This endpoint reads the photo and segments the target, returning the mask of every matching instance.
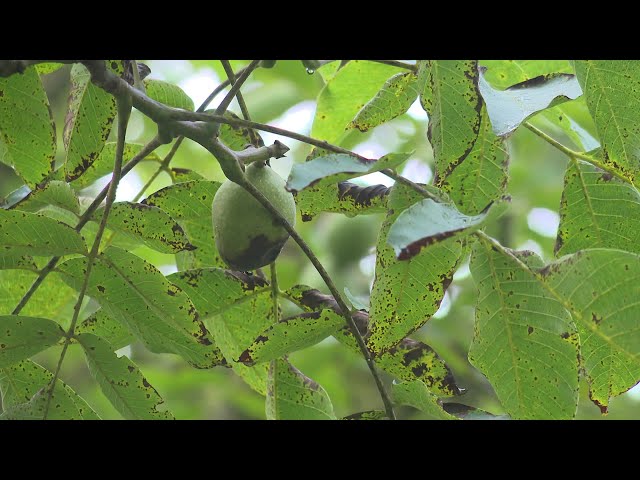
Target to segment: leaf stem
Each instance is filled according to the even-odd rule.
[[[106,228],[107,220],[112,206],[115,200],[117,188],[121,178],[124,152],[126,131],[132,108],[130,98],[117,98],[118,120],[118,133],[115,158],[112,181],[109,186],[104,210],[92,248],[87,258],[87,265],[83,281],[76,304],[70,326],[66,334],[59,360],[48,390],[43,419],[46,420],[55,388],[65,356],[74,333],[75,328],[87,289],[93,265],[98,253],[102,237]]]

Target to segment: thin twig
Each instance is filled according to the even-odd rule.
[[[17,305],[12,312],[13,315],[18,315],[28,302],[47,276],[55,267],[61,257],[55,256],[41,269],[39,275]],[[113,178],[96,197],[80,218],[78,223],[75,228],[75,232],[80,232],[85,225],[90,221],[92,216],[107,195],[109,189],[113,181]],[[130,160],[122,170],[122,178],[128,173],[141,161],[162,144],[159,138],[155,137],[141,149],[139,153]]]
[[[239,89],[236,94],[236,98],[241,110],[242,115],[245,120],[251,120],[251,118],[246,104],[244,98]],[[236,77],[231,66],[230,62],[226,60],[221,60],[224,69],[229,81],[230,81],[233,87],[236,83]],[[260,146],[260,140],[253,129],[249,129],[249,133],[251,138],[251,144],[257,147]],[[250,64],[249,67],[256,68],[251,66],[254,64]]]
[[[117,98],[118,114],[118,132],[115,159],[112,180],[109,187],[103,214],[100,222],[92,248],[87,258],[87,265],[82,285],[80,289],[70,326],[66,333],[64,342],[57,366],[47,393],[47,398],[43,418],[46,421],[55,388],[68,347],[74,335],[74,331],[88,286],[94,261],[98,254],[101,240],[104,233],[111,208],[115,200],[117,188],[121,178],[124,152],[126,131],[132,108],[129,98]]]
[[[635,186],[635,185],[632,179],[625,176],[616,169],[599,161],[598,159],[583,153],[575,151],[570,149],[528,122],[524,122],[523,125],[528,129],[554,147],[571,158],[575,159],[577,158],[585,161],[611,174],[617,178],[625,182]]]
[[[258,189],[245,179],[241,185],[246,190],[268,210],[286,230],[303,251],[314,266],[320,275],[338,304],[346,321],[354,336],[363,355],[376,384],[378,390],[382,399],[387,415],[390,419],[396,419],[391,400],[377,371],[375,364],[363,338],[358,329],[352,317],[349,309],[329,275],[323,266],[308,245],[286,219],[282,215]]]

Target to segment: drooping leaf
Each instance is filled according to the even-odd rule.
[[[575,75],[561,73],[555,74],[543,75],[512,86],[505,90],[498,90],[492,87],[486,80],[483,75],[480,75],[479,82],[480,91],[485,102],[494,133],[499,136],[504,136],[512,132],[523,122],[532,115],[540,111],[578,97],[583,94]]]
[[[85,188],[100,178],[112,172],[115,160],[116,148],[116,142],[107,142],[95,161],[84,170],[83,174],[72,181],[72,186],[78,189]],[[140,144],[126,143],[123,152],[123,166],[140,153],[144,145]],[[145,157],[145,161],[160,162],[161,160],[156,152],[152,152]]]
[[[476,60],[432,60],[423,64],[422,68],[427,69],[427,81],[420,98],[421,104],[430,117],[427,135],[433,148],[436,170],[436,185],[450,174],[467,156],[474,146],[480,129],[482,100],[478,86],[478,69]]]
[[[480,65],[486,68],[484,77],[495,89],[504,89],[519,83],[544,75],[559,73],[570,74],[574,73],[574,69],[568,60],[481,60]]]
[[[508,167],[509,157],[504,144],[504,140],[494,134],[485,106],[482,110],[481,126],[475,145],[464,161],[460,164],[444,179],[441,188],[450,195],[460,211],[468,215],[475,215],[480,213],[492,202],[497,200],[505,193],[508,179]]]
[[[633,178],[640,169],[640,100],[638,96],[640,89],[640,65],[637,61],[621,60],[583,60],[575,62],[576,76],[583,90],[588,108],[595,123],[597,132],[603,149],[604,163],[623,173],[629,178]]]
[[[53,171],[56,148],[56,139],[54,123],[47,96],[36,68],[32,66],[28,68],[21,74],[16,74],[0,79],[0,138],[6,150],[3,156],[2,161],[11,165],[30,188],[34,188],[47,177],[49,173]]]
[[[637,301],[640,291],[640,255],[619,250],[603,249],[592,249],[580,251],[556,261],[542,270],[543,279],[552,291],[562,298],[566,307],[570,309],[579,332],[581,365],[586,373],[590,388],[590,398],[606,413],[610,397],[623,393],[640,381],[640,305]]]
[[[3,253],[34,255],[62,255],[74,253],[86,254],[86,246],[82,236],[70,227],[62,223],[42,215],[13,210],[12,211],[0,210],[0,249]]]
[[[404,209],[422,198],[418,193],[396,183],[392,189],[388,202],[389,212],[378,237],[375,276],[370,299],[370,335],[367,346],[377,355],[395,346],[405,337],[425,324],[438,309],[462,254],[462,244],[453,238],[425,248],[417,255],[409,260],[398,260],[393,248],[387,242],[390,228]]]
[[[389,188],[382,184],[363,186],[350,182],[345,181],[337,183],[325,184],[321,181],[316,185],[306,188],[294,196],[297,208],[301,215],[303,221],[309,221],[320,212],[342,213],[349,217],[353,217],[360,214],[384,213]]]
[[[195,250],[188,250],[180,252],[177,256],[177,262],[179,270],[185,270],[211,266],[224,267],[225,265],[216,249],[215,240],[212,224],[212,206],[213,198],[221,184],[213,181],[185,181],[178,184],[169,186],[155,192],[146,198],[142,203],[161,208],[175,219],[188,237]]]
[[[338,331],[345,323],[343,317],[328,309],[322,311],[304,314],[288,319],[284,319],[272,325],[259,335],[255,340],[240,356],[238,361],[248,365],[277,359],[283,356],[316,344]]]
[[[565,176],[563,193],[560,208],[560,223],[554,252],[559,256],[590,248],[611,248],[640,253],[640,240],[636,234],[640,229],[640,194],[635,187],[584,161],[569,162]]]
[[[381,410],[371,410],[367,411],[355,413],[342,418],[341,420],[384,420],[388,419],[385,411]]]
[[[143,82],[148,97],[159,102],[172,107],[193,111],[194,109],[194,104],[192,99],[178,86],[174,84],[160,80],[154,79],[145,79]]]
[[[453,204],[439,203],[429,199],[424,199],[401,212],[389,230],[386,242],[393,247],[398,259],[403,260],[412,258],[425,247],[442,242],[454,237],[464,237],[485,226],[490,221],[498,217],[506,208],[506,202],[501,202],[494,204],[486,211],[474,216],[468,216],[461,213]]]
[[[356,116],[349,124],[349,128],[356,128],[363,132],[390,120],[406,112],[415,101],[423,90],[426,79],[426,69],[422,68],[420,78],[417,72],[413,72],[399,73],[387,80],[379,92],[358,112]]]
[[[372,99],[390,77],[399,71],[398,68],[374,62],[359,60],[352,60],[331,78],[327,82],[318,97],[316,112],[311,132],[311,136],[337,145],[344,136],[347,125],[367,102]]]
[[[393,396],[396,403],[412,406],[422,411],[429,419],[440,420],[457,420],[457,418],[445,412],[438,402],[438,398],[433,394],[421,380],[416,380],[409,382],[404,382],[393,385]]]
[[[57,272],[51,272],[45,279],[21,311],[20,315],[49,318],[56,321],[66,327],[72,315],[72,309],[77,297],[77,292],[64,283]],[[14,309],[37,278],[39,273],[26,270],[1,270],[0,275],[0,314],[11,314]]]
[[[115,97],[90,82],[90,72],[82,64],[74,64],[71,70],[71,86],[68,103],[68,110],[66,118],[63,138],[67,154],[65,164],[65,181],[71,181],[82,175],[98,158],[108,138],[116,112]],[[122,61],[106,61],[106,66],[120,77],[125,70]]]
[[[0,315],[0,369],[19,362],[57,343],[63,337],[65,333],[59,325],[51,320],[43,318],[14,315]]]
[[[392,153],[382,157],[376,161],[366,161],[353,155],[341,154],[328,154],[317,157],[307,162],[294,164],[288,179],[286,187],[289,191],[296,193],[310,186],[316,185],[322,186],[379,171],[388,168],[396,168],[410,157],[412,153]]]
[[[111,345],[101,338],[91,334],[87,333],[76,335],[76,339],[83,347],[90,373],[100,386],[102,391],[119,413],[126,419],[172,419],[173,415],[167,411],[160,411],[156,408],[164,402],[156,390],[146,379],[135,364],[125,356],[117,357]]]
[[[575,415],[578,398],[578,337],[570,315],[562,303],[544,288],[532,271],[522,267],[525,262],[532,268],[543,266],[541,259],[531,252],[514,252],[521,262],[497,251],[484,241],[478,241],[472,253],[470,267],[475,282],[479,290],[474,338],[469,353],[469,359],[490,381],[507,413],[515,419],[568,419]]]
[[[122,323],[114,319],[110,316],[102,309],[100,309],[77,325],[75,329],[75,334],[93,334],[105,340],[116,350],[124,347],[133,343],[136,339],[129,329]]]
[[[177,286],[169,282],[155,267],[139,257],[115,247],[110,247],[96,258],[90,278],[87,294],[100,302],[105,314],[122,323],[154,353],[174,353],[181,356],[196,368],[209,368],[221,364],[223,360],[219,351],[210,337],[189,297]],[[64,280],[72,287],[79,289],[84,277],[86,266],[86,258],[76,258],[59,265],[59,270],[63,275]]]
[[[168,280],[182,288],[190,297],[223,354],[235,372],[239,375],[255,390],[263,395],[266,393],[267,364],[262,364],[251,368],[236,362],[245,349],[267,328],[275,322],[270,288],[265,280],[257,276],[216,268],[203,268],[174,273],[168,276]]]
[[[68,183],[56,180],[46,183],[42,188],[38,188],[32,191],[19,202],[10,207],[14,209],[31,212],[36,212],[49,205],[51,205],[68,210],[78,215],[80,210],[78,197],[75,192]]]
[[[137,241],[140,241],[149,247],[163,253],[174,253],[184,250],[191,250],[195,248],[189,241],[180,225],[164,211],[159,208],[142,203],[122,202],[116,202],[112,206],[107,223],[109,228]],[[104,213],[104,206],[95,211],[91,219],[99,223]]]
[[[306,376],[286,360],[279,359],[271,362],[267,383],[266,416],[268,420],[322,420],[335,419],[332,403],[325,390],[316,382]]]

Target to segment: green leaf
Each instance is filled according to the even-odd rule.
[[[210,338],[191,300],[180,288],[168,281],[155,267],[139,257],[115,247],[110,247],[96,258],[90,278],[87,294],[99,301],[106,314],[124,325],[154,353],[174,353],[181,356],[196,368],[209,368],[221,364],[222,359],[219,351]],[[76,258],[59,265],[59,269],[65,281],[74,288],[79,289],[83,280],[87,262],[85,258]]]
[[[367,346],[377,355],[395,346],[405,337],[425,324],[438,309],[460,259],[463,250],[459,241],[451,239],[426,248],[409,260],[401,261],[397,259],[393,248],[386,243],[390,228],[404,209],[422,197],[418,193],[396,183],[389,198],[389,213],[378,236],[375,276],[370,299],[370,335]]]
[[[623,393],[640,381],[640,305],[637,301],[640,295],[640,255],[618,250],[593,249],[581,251],[550,264],[541,271],[548,288],[562,298],[565,306],[570,309],[579,331],[581,366],[586,373],[590,388],[590,398],[606,413],[610,397]]]
[[[296,193],[317,183],[319,187],[375,172],[388,168],[396,168],[410,157],[413,153],[404,153],[396,154],[392,153],[382,157],[376,161],[366,161],[355,156],[344,154],[329,154],[320,156],[306,162],[294,164],[288,179],[286,187],[289,191]]]
[[[253,145],[260,146],[264,145],[264,142],[256,130],[250,129],[246,127],[234,126],[226,124],[220,124],[219,140],[232,150],[236,151],[240,151],[245,149],[247,145]],[[226,111],[223,116],[232,119],[241,119],[234,112]],[[215,110],[208,110],[204,113],[210,112],[215,114]]]
[[[46,183],[42,188],[38,188],[32,191],[20,201],[10,207],[19,210],[31,212],[36,212],[50,205],[65,209],[79,215],[80,208],[78,198],[75,192],[69,184],[65,182],[56,180]]]
[[[37,353],[57,343],[59,339],[63,337],[65,333],[58,324],[46,318],[30,317],[14,315],[0,315],[0,369],[28,358]]]
[[[29,270],[35,272],[39,270],[37,266],[32,257],[25,255],[14,254],[8,253],[0,253],[0,270],[18,269],[22,269]]]
[[[348,124],[368,101],[372,99],[390,77],[398,72],[398,68],[374,62],[359,60],[353,60],[339,70],[326,84],[318,96],[316,112],[310,136],[335,144],[339,144],[345,133]]]
[[[122,202],[116,202],[112,206],[107,223],[109,228],[122,234],[131,239],[142,242],[148,247],[163,253],[174,253],[184,250],[192,250],[196,247],[191,245],[180,225],[164,211],[159,208],[142,203]],[[104,212],[104,207],[100,207],[92,216],[93,221],[100,222]]]
[[[480,64],[486,68],[484,77],[494,88],[503,89],[514,85],[540,76],[557,73],[562,73],[571,74],[575,72],[568,60],[481,60]]]
[[[443,242],[451,238],[466,236],[485,226],[487,222],[496,218],[506,210],[506,202],[501,202],[494,204],[486,211],[478,215],[468,216],[461,213],[453,204],[439,203],[428,198],[427,197],[401,212],[389,230],[387,237],[387,243],[392,246],[399,260],[406,260],[414,257],[425,247]]]
[[[36,69],[40,75],[45,75],[53,72],[59,69],[65,65],[61,63],[50,62],[46,62],[48,63],[41,63],[36,65],[35,67]]]
[[[634,61],[622,60],[588,60],[586,61],[575,61],[575,66],[577,78],[583,90],[588,108],[595,123],[604,154],[604,163],[623,173],[631,180],[640,169],[640,100],[638,96],[640,89],[640,64]]]
[[[225,265],[215,247],[215,239],[212,224],[212,206],[213,198],[221,184],[213,181],[187,181],[163,188],[148,196],[142,203],[157,207],[168,213],[172,218],[176,220],[190,240],[195,249],[181,252],[177,256],[177,263],[180,270],[213,266],[225,267]]]
[[[523,268],[524,261],[531,268],[541,266],[542,260],[531,252],[513,252],[521,261],[503,254],[484,241],[478,241],[473,249],[470,265],[471,272],[479,291],[474,338],[469,353],[469,359],[489,380],[507,413],[515,419],[568,419],[575,415],[578,398],[578,338],[570,315],[561,301],[554,297],[538,280],[531,270]]]
[[[126,419],[174,419],[173,415],[167,411],[158,411],[157,407],[164,402],[153,386],[149,384],[136,365],[125,356],[117,357],[111,345],[103,339],[91,334],[80,334],[75,337],[83,347],[91,375],[98,382],[102,391],[119,413]]]
[[[238,361],[248,365],[273,360],[293,352],[309,347],[318,343],[339,330],[345,323],[344,318],[331,310],[326,309],[319,312],[312,312],[296,316],[289,319],[284,319],[270,326],[256,338],[254,342],[240,355]]]
[[[303,221],[310,221],[317,213],[326,212],[342,213],[349,217],[353,217],[360,214],[367,214],[384,213],[389,188],[382,184],[363,186],[350,182],[328,183],[321,181],[317,184],[306,188],[294,196],[297,208]]]
[[[63,136],[64,143],[67,153],[65,164],[65,181],[72,181],[81,176],[99,157],[109,135],[116,112],[116,105],[114,97],[105,91],[91,83],[89,71],[82,64],[74,64],[71,70],[71,87],[69,95],[68,107]],[[120,76],[124,71],[122,61],[106,61],[108,68]]]
[[[82,236],[69,226],[57,221],[41,215],[18,211],[12,211],[0,210],[0,249],[3,253],[34,255],[62,255],[74,253],[86,254],[86,246]]]
[[[426,69],[422,69],[420,79],[417,73],[411,72],[403,73],[399,73],[390,78],[383,86],[381,90],[358,112],[356,116],[348,126],[350,128],[356,128],[363,132],[399,116],[406,112],[418,97],[419,93],[423,91],[426,78]]]
[[[251,368],[232,360],[238,359],[245,349],[267,328],[275,322],[270,288],[267,282],[260,277],[217,268],[203,268],[174,273],[166,278],[183,289],[190,297],[226,359],[237,374],[241,376],[251,387],[262,395],[266,395],[267,364],[262,364]]]
[[[381,410],[371,410],[367,411],[355,413],[342,418],[341,420],[387,420],[388,418],[385,411]]]
[[[430,392],[426,385],[420,380],[416,380],[409,382],[404,382],[393,385],[393,396],[396,403],[412,406],[420,410],[427,415],[428,419],[441,420],[457,420],[457,418],[444,411],[438,402],[438,398],[434,394]]]
[[[577,99],[543,110],[529,121],[536,126],[542,126],[542,130],[548,130],[550,124],[555,129],[563,133],[577,146],[579,151],[589,151],[594,150],[600,147],[600,143],[595,139],[595,125],[588,111],[584,97],[583,95]]]
[[[468,156],[475,143],[480,129],[482,100],[478,86],[478,69],[476,60],[431,60],[420,67],[427,69],[427,80],[425,88],[421,95],[421,104],[429,116],[428,138],[433,148],[436,170],[436,184],[439,185],[440,180],[446,178],[453,169]]]
[[[196,172],[192,170],[181,168],[170,168],[170,175],[174,184],[190,181],[202,181],[207,179]]]
[[[320,420],[335,419],[332,403],[325,390],[316,382],[306,376],[286,360],[278,359],[270,363],[267,387],[266,410],[266,417],[270,420]]]
[[[44,180],[53,169],[56,150],[56,142],[55,127],[47,96],[37,71],[33,66],[28,68],[21,74],[15,74],[5,78],[0,78],[0,138],[6,149],[3,162],[11,164],[22,179],[32,188]]]
[[[483,106],[480,131],[474,147],[469,154],[444,180],[441,186],[442,190],[448,193],[461,212],[470,215],[475,215],[480,213],[491,203],[505,194],[508,180],[508,168],[509,156],[504,144],[504,140],[494,134],[485,108]]]
[[[565,176],[563,193],[560,208],[560,223],[555,248],[556,255],[560,256],[585,249],[598,247],[620,249],[640,254],[640,244],[637,234],[640,229],[640,194],[636,188],[586,162],[569,162]]]
[[[83,321],[75,328],[75,334],[93,334],[105,340],[116,350],[124,347],[134,342],[136,338],[123,323],[119,322],[111,317],[102,308]]]
[[[116,146],[116,142],[107,142],[104,146],[97,158],[93,163],[85,169],[81,176],[74,179],[72,184],[77,190],[88,186],[97,180],[108,174],[112,173],[115,160]],[[126,143],[123,152],[123,165],[125,165],[141,151],[144,145],[138,144]],[[156,152],[152,152],[145,157],[145,161],[161,162],[161,160]]]
[[[40,420],[44,419],[48,395],[46,388],[41,388],[28,402],[12,406],[0,415],[0,420]],[[63,385],[57,384],[51,396],[50,406],[47,416],[47,420],[81,420],[83,417],[76,403],[67,389]]]
[[[27,402],[36,394],[38,390],[44,387],[50,382],[53,375],[41,366],[29,360],[25,360],[20,362],[0,369],[0,391],[2,399],[2,406],[3,410],[7,410],[11,407]]]
[[[174,84],[160,80],[152,79],[143,80],[147,96],[152,99],[164,104],[175,108],[179,108],[192,111],[194,110],[194,104],[192,99],[178,86]]]
[[[65,327],[70,320],[73,306],[77,298],[77,292],[66,285],[57,272],[52,272],[44,280],[20,313],[27,316],[50,318],[57,321]],[[0,274],[0,314],[10,314],[34,282],[38,276],[37,272],[24,270],[2,270]]]
[[[540,76],[512,86],[505,90],[494,89],[486,80],[483,75],[480,75],[479,85],[495,134],[499,136],[504,136],[513,131],[523,122],[532,115],[540,111],[578,97],[583,94],[575,75],[560,73]]]

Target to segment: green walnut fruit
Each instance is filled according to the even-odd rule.
[[[227,179],[217,191],[213,201],[212,216],[216,246],[222,258],[232,269],[243,271],[253,270],[269,264],[275,260],[289,237],[288,233],[268,211],[250,194],[239,185]],[[293,195],[285,189],[285,181],[268,166],[263,166],[252,163],[245,170],[247,180],[255,186],[277,209],[291,225],[295,225],[296,207]]]

